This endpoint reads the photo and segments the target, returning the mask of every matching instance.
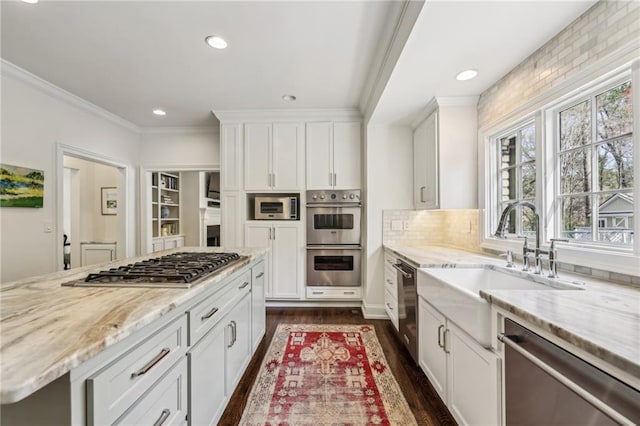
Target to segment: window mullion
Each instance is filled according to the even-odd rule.
[[[598,191],[599,173],[599,166],[597,150],[597,99],[594,94],[591,98],[591,144],[590,148],[591,162],[591,205],[592,209],[591,214],[592,218],[591,222],[592,234],[592,241],[596,242],[599,241],[599,196],[597,195]]]

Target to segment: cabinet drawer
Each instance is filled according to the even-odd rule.
[[[88,424],[111,424],[120,416],[143,394],[179,359],[186,354],[186,337],[187,323],[186,316],[183,315],[136,346],[94,375],[87,379],[87,400]]]
[[[361,299],[361,287],[307,287],[306,294],[307,299],[330,299],[353,300],[357,300]]]
[[[384,261],[385,267],[389,267],[393,270],[393,264],[397,263],[397,256],[390,252],[386,251],[384,253]]]
[[[396,269],[385,264],[384,273],[384,285],[385,291],[392,293],[393,297],[397,299],[398,286],[397,285],[397,273]]]
[[[116,424],[127,425],[160,425],[164,426],[175,425],[186,425],[187,403],[187,363],[186,358],[183,358],[146,394],[121,418],[116,421]]]
[[[251,287],[251,278],[250,271],[247,271],[231,283],[227,284],[224,289],[210,296],[193,308],[188,311],[189,331],[189,345],[192,346],[212,328],[224,315],[225,308],[231,306],[231,304],[250,291]]]
[[[389,292],[390,291],[385,291],[385,309],[396,330],[400,329],[399,328],[398,313],[398,305],[396,297]]]

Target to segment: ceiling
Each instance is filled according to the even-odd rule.
[[[593,0],[507,0],[503,1],[427,1],[422,9],[375,110],[371,120],[381,123],[410,124],[434,96],[449,97],[478,96],[597,2]],[[475,69],[480,72],[474,80],[458,81],[454,78],[459,72],[467,69]]]
[[[377,59],[387,47],[402,3],[398,1],[180,1],[42,1],[35,5],[14,1],[1,1],[1,48],[2,58],[141,127],[209,126],[216,123],[211,110],[357,108],[368,78],[377,73]],[[430,1],[426,2],[374,113],[374,119],[383,122],[406,122],[434,96],[459,96],[478,95],[586,10],[594,1]],[[230,45],[226,50],[212,49],[204,43],[205,36],[214,34],[224,37]],[[460,83],[453,78],[458,71],[470,67],[481,72],[476,80]],[[167,110],[166,117],[155,117],[151,111],[156,108]],[[281,99],[284,94],[296,95],[297,101],[288,103]]]

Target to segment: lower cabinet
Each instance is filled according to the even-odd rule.
[[[229,398],[225,383],[221,379],[225,374],[225,364],[226,342],[225,335],[226,325],[223,321],[213,328],[187,355],[189,370],[189,402],[190,424],[195,425],[214,425],[222,414]]]
[[[252,321],[251,332],[252,352],[256,350],[262,339],[265,334],[266,324],[265,288],[266,275],[265,274],[265,262],[261,262],[252,268],[252,285],[251,289],[252,301],[251,323]]]
[[[152,248],[153,252],[172,249],[182,247],[184,246],[184,235],[175,235],[177,236],[160,237],[152,239]]]
[[[361,287],[306,287],[306,298],[309,299],[328,300],[332,299],[343,300],[362,300],[362,292]]]
[[[427,302],[424,298],[419,297],[419,364],[430,381],[459,424],[499,424],[500,415],[499,398],[499,380],[498,357],[494,352],[481,346]]]
[[[113,261],[116,257],[116,243],[90,243],[80,242],[81,252],[81,266],[85,266]]]
[[[252,353],[251,346],[251,299],[250,294],[247,294],[233,307],[231,311],[223,321],[226,328],[226,348],[225,371],[225,383],[230,395],[239,381],[245,369],[249,362]]]

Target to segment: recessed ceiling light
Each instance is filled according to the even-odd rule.
[[[228,45],[226,41],[222,38],[218,36],[209,36],[205,38],[206,43],[210,46],[217,49],[225,49]]]
[[[460,81],[462,81],[469,80],[474,78],[478,75],[478,71],[473,69],[471,69],[463,71],[456,75],[456,79]]]
[[[154,109],[152,113],[158,116],[165,116],[166,114],[166,112],[164,110],[160,109]]]
[[[31,4],[35,4],[38,3],[39,0],[22,0],[22,2]]]
[[[297,99],[296,96],[292,95],[283,95],[282,98],[284,101],[288,101],[291,102],[296,100]]]

